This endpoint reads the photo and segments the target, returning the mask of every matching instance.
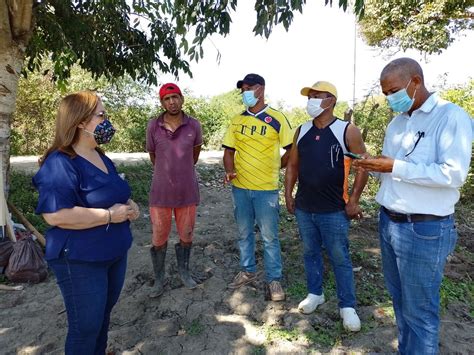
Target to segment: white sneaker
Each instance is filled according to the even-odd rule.
[[[317,295],[309,293],[305,299],[299,303],[298,309],[301,313],[305,314],[309,314],[315,311],[317,307],[325,302],[324,294],[320,295]]]
[[[361,323],[359,318],[354,308],[348,307],[346,308],[341,308],[340,311],[340,315],[343,320],[343,325],[345,329],[351,331],[355,332],[360,331],[361,327]]]

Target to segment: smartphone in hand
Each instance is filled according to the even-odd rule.
[[[353,159],[363,159],[363,157],[361,155],[349,152],[345,153],[344,154],[344,155],[349,157]]]

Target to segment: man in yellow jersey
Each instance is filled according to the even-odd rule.
[[[229,288],[237,288],[256,280],[255,241],[254,225],[258,225],[264,245],[264,260],[266,287],[269,297],[272,301],[281,301],[285,299],[285,294],[281,285],[282,268],[280,244],[278,236],[279,208],[278,185],[280,168],[285,167],[288,159],[288,152],[292,145],[293,132],[289,123],[284,115],[264,103],[265,80],[258,74],[247,74],[244,79],[237,82],[237,88],[241,90],[243,102],[246,107],[245,111],[233,118],[224,138],[223,144],[224,152],[225,183],[232,182],[232,191],[234,203],[234,213],[238,229],[239,237],[238,244],[240,252],[240,264],[241,270],[229,285]],[[280,157],[280,148],[286,149],[285,154]]]

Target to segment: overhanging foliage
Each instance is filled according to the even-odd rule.
[[[230,30],[231,18],[237,7],[237,0],[167,0],[163,1],[145,0],[93,0],[87,1],[49,0],[35,2],[34,9],[35,25],[26,51],[27,63],[23,73],[39,69],[43,60],[50,55],[54,64],[53,77],[60,82],[69,77],[72,65],[77,63],[96,77],[104,76],[111,79],[128,75],[134,79],[144,80],[149,84],[156,84],[159,73],[170,73],[176,76],[181,72],[192,75],[188,61],[201,59],[204,55],[202,44],[212,34],[227,35]],[[292,22],[295,11],[302,12],[307,0],[276,1],[256,0],[255,5],[256,17],[255,34],[268,37],[275,25],[282,24],[287,30]],[[360,15],[363,11],[364,0],[355,0],[355,12]],[[348,0],[339,0],[338,5],[346,11],[348,4]],[[325,0],[325,4],[332,4],[332,0]]]
[[[363,36],[370,46],[378,46],[384,48],[398,48],[405,50],[409,48],[416,49],[427,54],[440,53],[451,44],[459,33],[465,30],[474,29],[474,14],[471,9],[474,4],[472,0],[426,0],[422,1],[404,0],[393,0],[389,1],[375,0],[366,0],[364,16],[360,23]]]

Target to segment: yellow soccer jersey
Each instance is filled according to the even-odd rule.
[[[255,190],[274,190],[278,189],[278,185],[280,164],[280,148],[287,148],[291,146],[293,138],[293,131],[286,117],[281,113],[267,106],[265,109],[255,114],[245,111],[232,119],[224,137],[223,146],[225,148],[235,150],[235,159],[234,163],[237,176],[232,181],[233,185],[240,188]]]

